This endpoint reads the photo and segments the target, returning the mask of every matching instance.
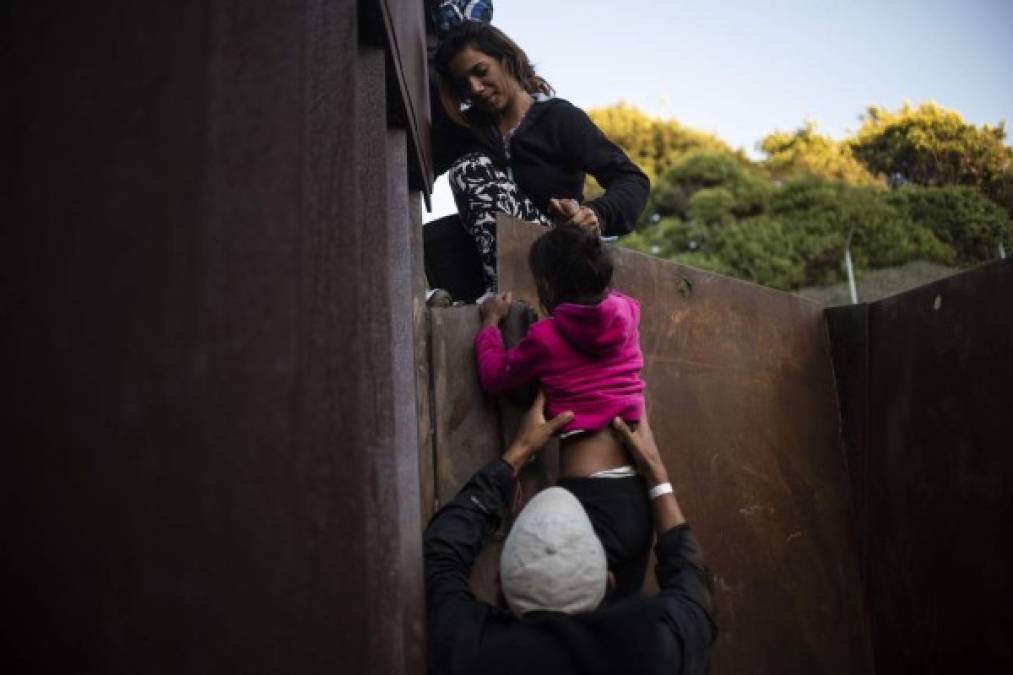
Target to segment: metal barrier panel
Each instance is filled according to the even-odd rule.
[[[871,659],[853,535],[850,528],[847,478],[839,444],[837,405],[821,307],[797,297],[616,248],[616,288],[637,298],[642,306],[641,342],[645,355],[649,413],[676,490],[716,576],[721,633],[714,654],[714,673],[870,673]],[[437,466],[452,466],[454,471],[439,471],[438,495],[446,500],[473,469],[497,455],[495,410],[477,388],[471,339],[479,324],[475,308],[444,310],[442,340],[434,372],[441,388],[436,395]],[[534,289],[526,261],[528,246],[542,230],[531,225],[501,218],[498,237],[500,287],[534,303]],[[486,570],[474,583],[479,590],[490,575]],[[474,424],[464,425],[464,410]]]
[[[847,454],[854,487],[856,522],[862,545],[861,561],[878,672],[1010,672],[1013,668],[1008,601],[1013,557],[1007,544],[1013,470],[1013,312],[1013,263],[1007,259],[870,304],[827,310],[840,389]]]
[[[143,4],[111,0],[100,7],[40,0],[11,4],[9,41],[12,172],[0,236],[3,378],[13,405],[4,408],[3,486],[5,607],[14,618],[6,634],[5,672],[416,673],[424,669],[417,405],[414,379],[412,270],[420,271],[419,218],[410,210],[408,132],[388,125],[389,68],[383,26],[359,12],[375,2],[297,3],[261,0]],[[402,9],[421,24],[422,4],[405,2]]]
[[[362,4],[363,12],[378,11],[382,14],[384,45],[390,62],[393,81],[388,82],[389,113],[395,116],[395,125],[407,129],[409,148],[408,178],[413,189],[422,190],[427,196],[433,187],[432,162],[430,155],[430,110],[424,12],[424,4],[410,0],[371,0]]]

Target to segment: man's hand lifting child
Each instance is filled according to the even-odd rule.
[[[509,313],[512,300],[512,292],[508,291],[488,297],[480,306],[480,315],[483,327],[498,325]]]

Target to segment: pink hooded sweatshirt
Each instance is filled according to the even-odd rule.
[[[485,327],[477,333],[474,342],[481,385],[487,393],[498,394],[520,387],[535,379],[539,379],[547,400],[547,415],[552,417],[571,409],[575,417],[561,431],[596,430],[608,426],[617,414],[627,421],[639,421],[644,407],[644,384],[639,375],[643,365],[638,333],[640,310],[637,301],[612,290],[598,305],[560,304],[550,316],[533,324],[524,338],[513,348],[506,350],[500,329],[496,326]]]

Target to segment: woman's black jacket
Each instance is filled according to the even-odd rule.
[[[593,208],[605,223],[604,234],[621,235],[632,230],[646,203],[650,187],[648,179],[617,145],[610,141],[582,110],[562,99],[535,100],[511,139],[508,156],[501,134],[490,118],[479,111],[470,108],[465,114],[472,127],[464,129],[442,114],[434,123],[433,157],[437,176],[447,170],[456,159],[471,152],[484,152],[501,168],[508,171],[520,189],[538,208],[547,213],[550,198],[572,198]],[[591,174],[606,191],[602,196],[583,202],[584,174]]]

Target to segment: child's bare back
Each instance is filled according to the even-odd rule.
[[[560,464],[559,469],[561,477],[587,477],[599,472],[634,464],[610,427],[594,431],[579,433],[560,440]]]

